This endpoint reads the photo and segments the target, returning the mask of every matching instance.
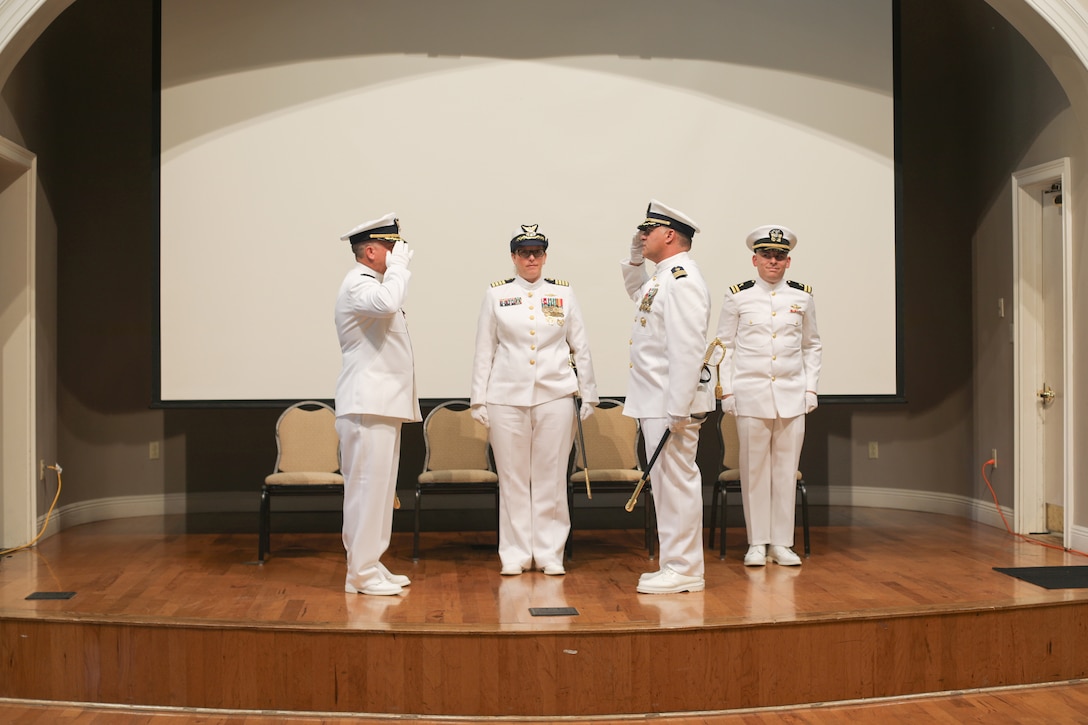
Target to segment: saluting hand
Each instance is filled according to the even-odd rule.
[[[636,265],[642,264],[644,260],[643,251],[643,241],[641,232],[637,232],[632,238],[630,248],[629,260],[631,264]]]
[[[387,267],[391,267],[402,266],[407,268],[414,254],[414,250],[409,250],[406,242],[402,240],[396,242],[387,259]]]

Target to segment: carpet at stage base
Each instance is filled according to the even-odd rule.
[[[994,567],[994,571],[1008,575],[1047,589],[1088,588],[1088,566],[1045,566],[1043,567],[1014,567],[1008,568]]]

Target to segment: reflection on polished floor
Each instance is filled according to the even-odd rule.
[[[579,531],[576,557],[567,563],[567,576],[550,577],[534,571],[513,577],[500,577],[493,532],[425,533],[424,559],[411,563],[411,534],[396,533],[384,562],[392,571],[408,575],[414,583],[399,597],[350,596],[343,593],[344,557],[338,534],[277,533],[269,561],[257,565],[254,534],[186,533],[181,517],[119,519],[78,526],[44,540],[36,548],[7,556],[0,564],[0,613],[9,617],[125,618],[283,624],[370,629],[458,628],[476,630],[558,630],[574,628],[688,627],[761,623],[938,608],[953,609],[1030,604],[1088,598],[1088,590],[1045,590],[993,571],[993,567],[1088,565],[1086,558],[1023,542],[999,529],[954,517],[896,510],[851,508],[828,511],[828,525],[813,528],[813,555],[800,567],[743,567],[743,529],[731,528],[726,560],[706,550],[706,591],[676,595],[643,595],[635,592],[638,575],[658,568],[642,546],[642,529]],[[574,607],[577,616],[533,616],[530,608]],[[76,592],[66,600],[25,600],[36,591]]]

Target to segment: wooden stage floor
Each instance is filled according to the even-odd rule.
[[[343,593],[344,561],[338,534],[272,533],[272,556],[263,565],[256,562],[257,538],[252,534],[186,532],[184,517],[117,519],[72,528],[0,560],[0,696],[177,707],[269,707],[295,710],[417,714],[559,716],[700,711],[1072,680],[1088,675],[1088,589],[1048,590],[993,571],[993,567],[1088,565],[1088,558],[1022,541],[1005,531],[955,517],[884,509],[831,508],[812,527],[812,556],[800,567],[744,568],[744,529],[729,528],[727,558],[706,550],[706,591],[676,595],[639,595],[634,591],[640,573],[658,568],[648,560],[640,529],[576,531],[574,555],[563,578],[536,572],[500,577],[493,532],[423,533],[421,561],[411,562],[411,533],[395,533],[385,564],[413,582],[401,597],[370,597]],[[295,659],[303,652],[318,662],[323,648],[338,662],[333,680],[355,666],[377,681],[374,669],[387,661],[397,670],[378,681],[361,684],[358,699],[332,688],[328,703],[311,692],[303,699],[277,700],[277,693],[253,694],[255,701],[236,702],[202,678],[194,683],[192,667],[221,667],[233,693],[253,685],[222,652],[209,658],[209,631],[230,633],[221,649],[253,647],[250,657],[269,659],[258,633],[310,636],[310,646],[291,645]],[[612,697],[633,700],[634,711],[595,703],[569,704],[593,696],[564,683],[563,666],[595,645],[613,648],[578,670],[579,678],[592,677],[610,654]],[[697,665],[709,680],[735,691],[697,703],[689,692],[669,698],[669,687],[682,690],[675,682],[638,698],[642,669],[652,678],[660,666],[685,676]],[[174,647],[178,670],[164,675],[165,684],[125,685],[153,660],[144,647]],[[485,695],[435,694],[417,711],[395,696],[375,693],[420,688],[421,682],[437,691],[478,685]],[[523,712],[503,699],[504,682],[510,687],[543,689],[543,678],[558,680],[560,693],[532,695]],[[767,682],[766,674],[788,665],[799,673],[793,690]],[[533,616],[532,608],[574,607],[576,616]],[[532,669],[530,660],[539,656],[544,671],[523,681],[509,674]],[[55,683],[66,670],[84,679],[69,690]],[[34,593],[75,592],[67,599],[28,599]],[[872,631],[873,642],[855,648],[847,641]],[[443,677],[429,675],[432,658],[442,663]],[[422,643],[419,655],[403,654],[416,637]],[[264,673],[284,687],[275,663]],[[350,634],[361,646],[337,650]],[[196,633],[202,641],[187,643],[178,632]],[[85,662],[67,660],[95,657],[93,679]],[[396,676],[423,678],[397,686]],[[510,642],[537,641],[523,651]],[[978,662],[1023,657],[1023,662]],[[987,619],[996,613],[1010,613],[1007,619]],[[501,676],[472,671],[497,669]]]

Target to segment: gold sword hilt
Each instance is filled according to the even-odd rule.
[[[717,336],[709,345],[705,354],[703,363],[704,367],[710,365],[716,348],[721,349],[721,356],[716,363],[714,363],[717,382],[715,386],[715,398],[720,400],[723,396],[720,373],[720,366],[724,359],[726,354],[726,346]]]

